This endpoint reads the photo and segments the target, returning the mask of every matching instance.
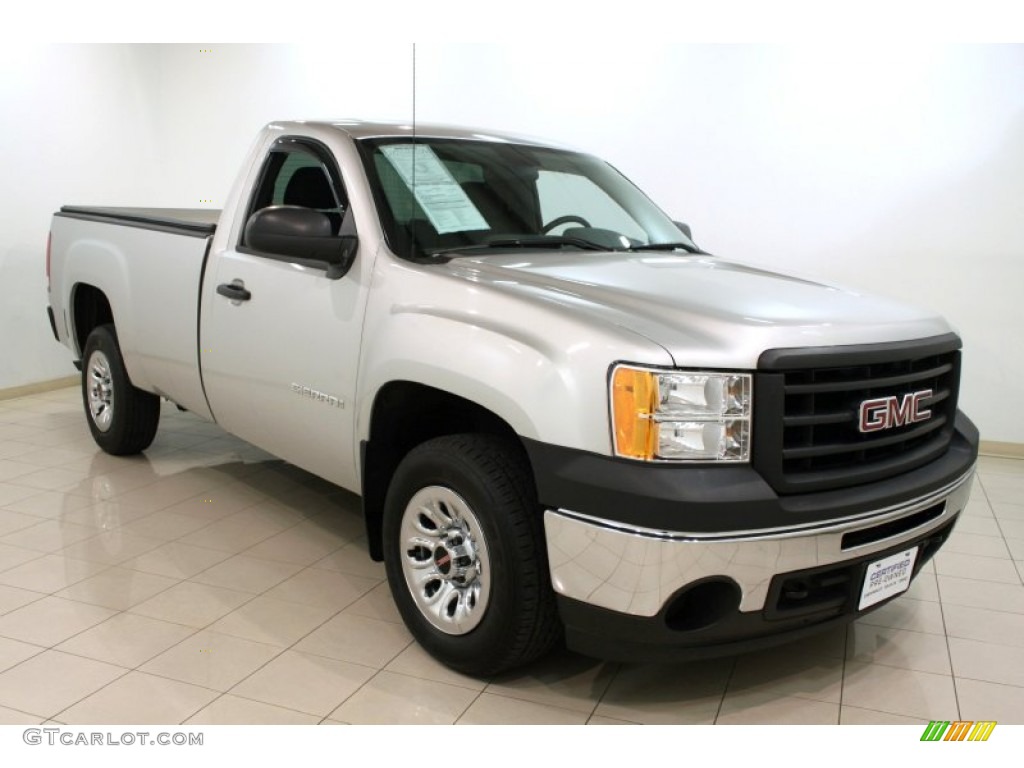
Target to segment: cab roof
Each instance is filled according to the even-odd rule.
[[[270,125],[286,129],[297,129],[301,127],[314,127],[342,132],[353,139],[396,137],[450,138],[505,143],[525,144],[555,148],[570,148],[563,145],[534,137],[480,128],[433,123],[418,123],[395,121],[367,121],[355,119],[338,119],[336,120],[276,121]]]

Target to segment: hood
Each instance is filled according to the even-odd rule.
[[[640,334],[666,349],[678,367],[756,368],[759,355],[766,349],[879,343],[915,339],[947,333],[951,329],[940,316],[895,301],[705,255],[537,252],[455,258],[446,265],[452,276],[535,301],[552,302]]]

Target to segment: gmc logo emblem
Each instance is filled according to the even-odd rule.
[[[932,414],[931,410],[922,408],[922,402],[933,395],[933,389],[929,389],[906,394],[901,397],[892,396],[867,400],[862,402],[859,407],[859,431],[863,433],[874,432],[924,421],[930,418]]]

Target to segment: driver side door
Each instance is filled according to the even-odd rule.
[[[237,243],[211,255],[203,290],[200,325],[200,354],[204,388],[215,419],[224,429],[294,464],[345,487],[357,489],[353,402],[355,393],[361,325],[367,296],[367,254],[358,250],[352,268],[339,279],[305,259],[259,250],[248,244],[244,229]],[[337,164],[327,147],[308,138],[288,137],[277,140],[269,152],[247,208],[246,219],[258,210],[275,205],[301,206],[322,212],[332,221],[332,234],[354,235],[354,220]]]

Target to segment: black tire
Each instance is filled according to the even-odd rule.
[[[429,653],[448,666],[463,673],[483,677],[520,666],[546,653],[560,640],[562,630],[549,577],[542,521],[525,456],[515,445],[492,435],[469,434],[438,437],[416,447],[402,460],[393,477],[386,499],[383,524],[385,564],[392,595],[409,630]],[[412,546],[410,542],[436,514],[438,508],[454,522],[445,532],[428,530],[422,540],[430,546]],[[408,574],[425,576],[416,587],[406,578]],[[474,575],[472,590],[460,581],[468,573]],[[432,594],[442,596],[435,604],[426,605]]]
[[[149,447],[156,434],[160,413],[160,397],[133,387],[126,371],[113,325],[108,324],[96,327],[88,336],[83,352],[82,377],[82,395],[87,420],[94,440],[105,452],[115,455],[130,455],[139,453]]]

